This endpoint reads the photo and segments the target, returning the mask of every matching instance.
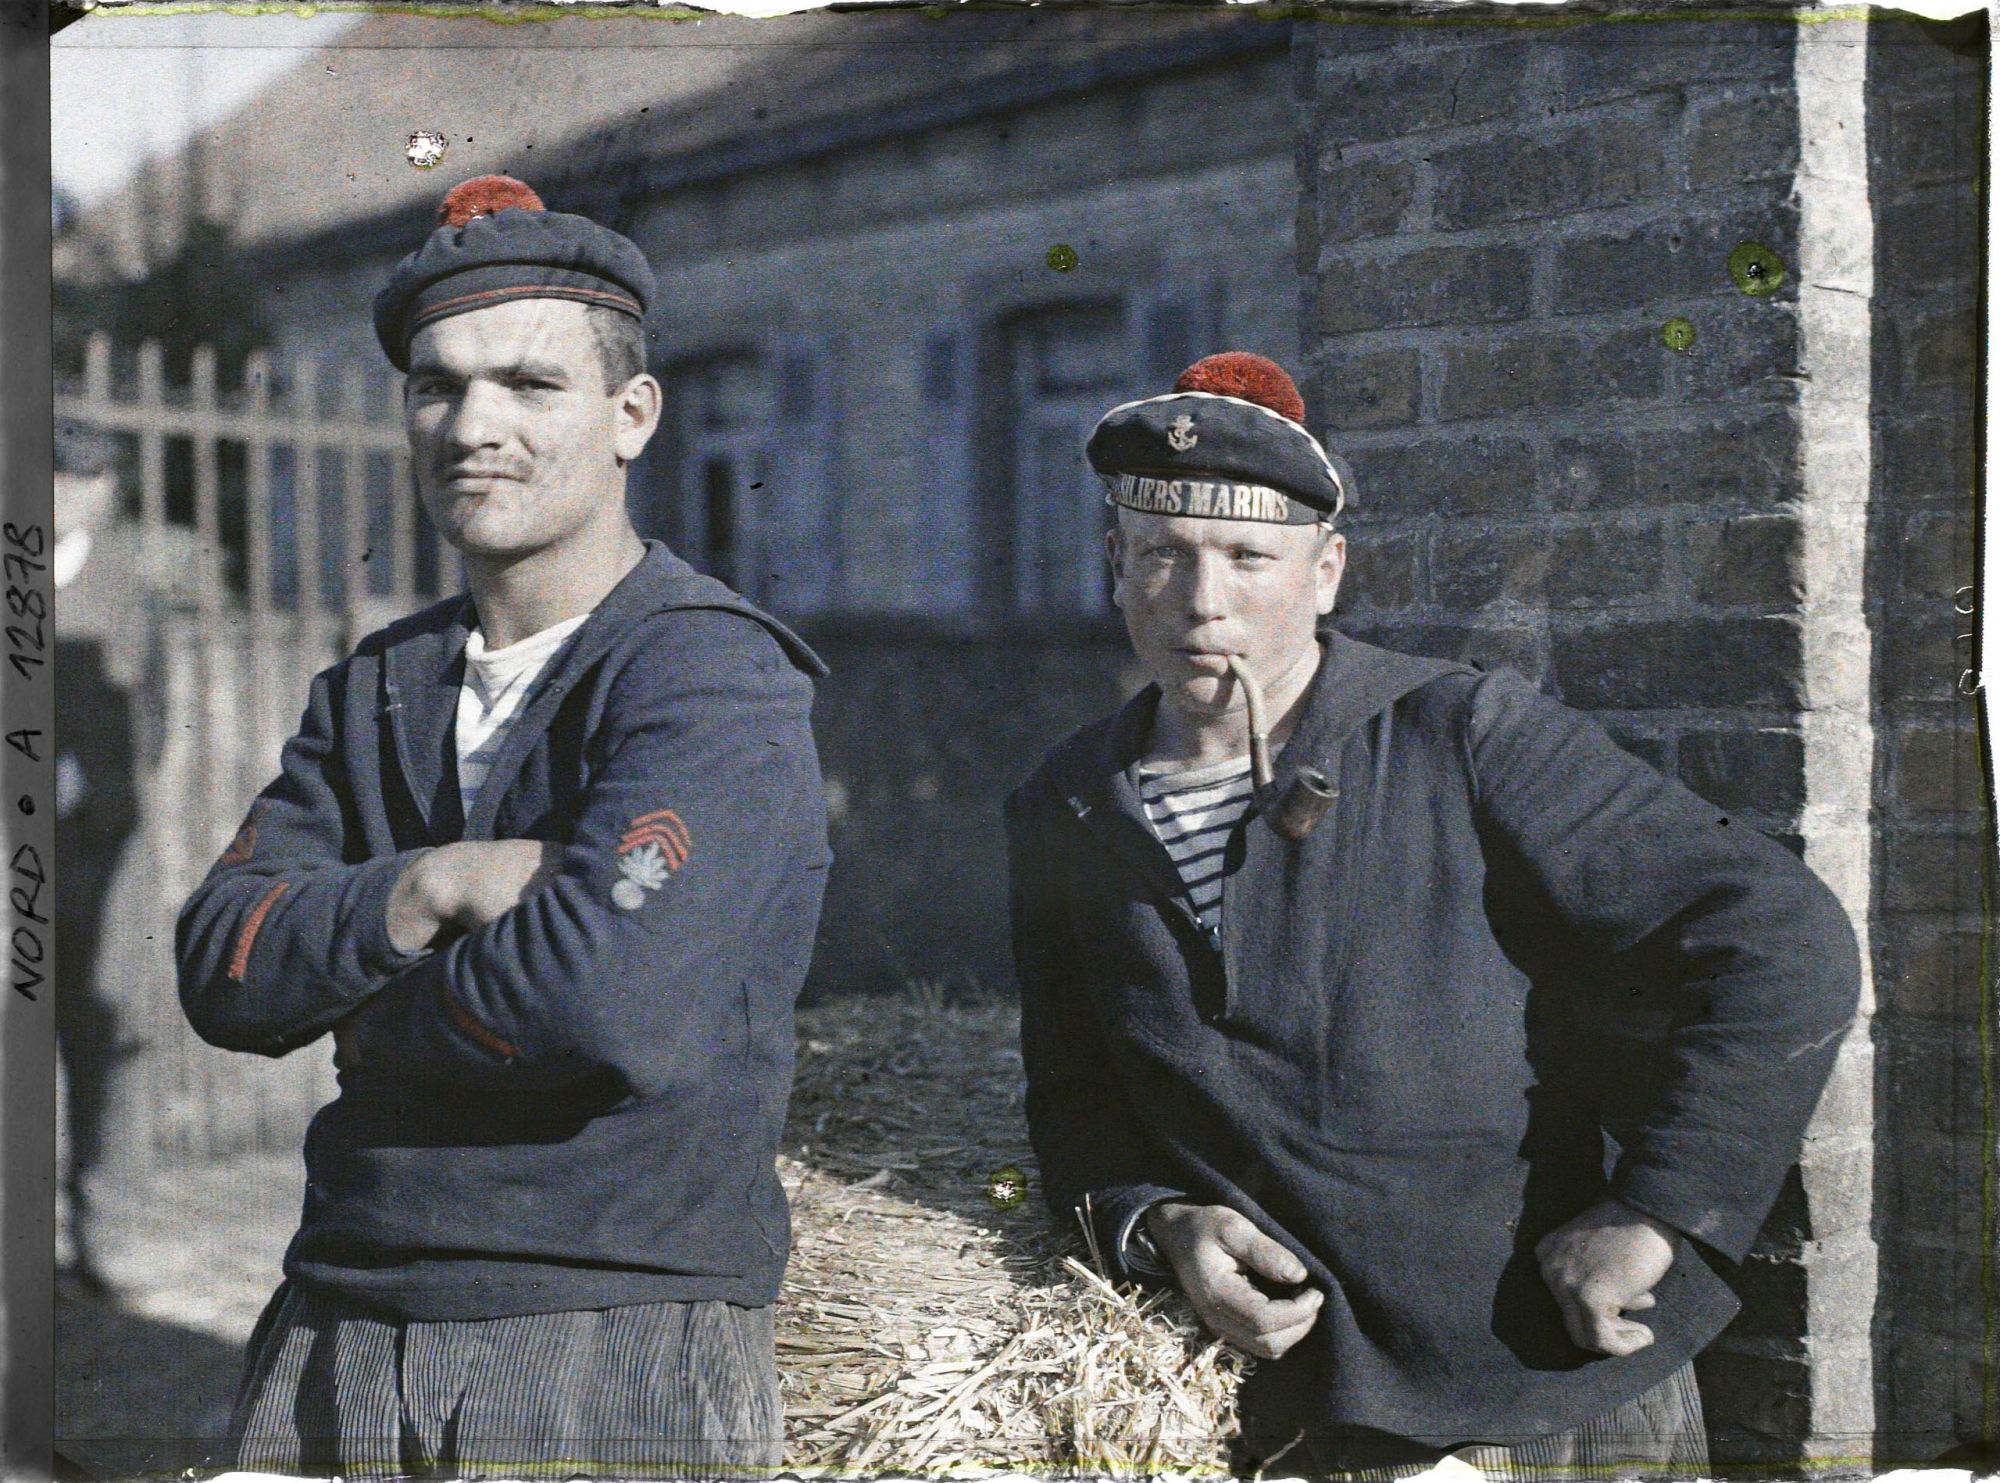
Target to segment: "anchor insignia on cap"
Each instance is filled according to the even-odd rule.
[[[1195,446],[1198,440],[1191,415],[1184,414],[1171,421],[1166,436],[1170,447],[1177,452],[1184,452]]]

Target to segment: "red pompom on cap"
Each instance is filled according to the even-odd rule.
[[[1174,392],[1202,392],[1233,397],[1258,404],[1302,426],[1305,418],[1304,402],[1291,377],[1280,366],[1265,357],[1247,352],[1231,351],[1208,355],[1183,371],[1174,384]]]
[[[511,208],[539,211],[546,209],[542,200],[532,188],[513,177],[495,174],[469,179],[452,188],[443,198],[436,217],[438,226],[462,226],[473,219]]]

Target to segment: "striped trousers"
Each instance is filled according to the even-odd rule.
[[[1574,1428],[1505,1445],[1478,1445],[1455,1448],[1452,1454],[1496,1483],[1577,1483],[1581,1480],[1679,1480],[1705,1477],[1709,1463],[1704,1417],[1691,1362],[1642,1394]],[[1433,1452],[1417,1460],[1356,1465],[1355,1458],[1337,1456],[1331,1447],[1306,1445],[1277,1458],[1267,1466],[1271,1478],[1339,1479],[1343,1483],[1392,1483],[1435,1467],[1443,1455]]]
[[[402,1321],[332,1293],[289,1282],[281,1286],[253,1333],[231,1429],[239,1469],[349,1480],[407,1478],[743,1478],[767,1476],[780,1464],[783,1437],[770,1308],[740,1308],[723,1302],[665,1302],[474,1321]]]

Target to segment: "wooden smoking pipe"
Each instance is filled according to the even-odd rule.
[[[1276,783],[1270,748],[1269,723],[1261,687],[1237,655],[1226,656],[1229,669],[1244,695],[1248,716],[1252,782],[1261,806],[1267,807],[1271,826],[1286,838],[1300,842],[1312,832],[1338,795],[1338,791],[1318,768],[1300,765],[1288,790],[1274,808],[1268,802]]]

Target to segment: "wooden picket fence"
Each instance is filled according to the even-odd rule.
[[[138,345],[122,384],[114,379],[114,347],[101,334],[89,342],[82,384],[57,388],[57,416],[107,433],[122,444],[121,473],[137,495],[118,537],[138,540],[147,589],[130,594],[133,621],[152,625],[154,658],[134,700],[142,728],[162,741],[136,759],[142,815],[114,888],[98,970],[124,995],[143,1046],[148,1127],[121,1132],[156,1163],[204,1162],[249,1151],[295,1152],[307,1118],[332,1092],[331,1060],[320,1046],[278,1063],[216,1051],[195,1039],[177,1010],[170,949],[178,905],[230,838],[254,794],[274,775],[283,741],[296,727],[310,678],[373,627],[434,599],[443,567],[419,529],[397,387],[372,388],[361,365],[327,376],[312,358],[248,357],[237,388],[218,389],[214,350],[198,347],[185,385],[168,386],[159,345]]]

